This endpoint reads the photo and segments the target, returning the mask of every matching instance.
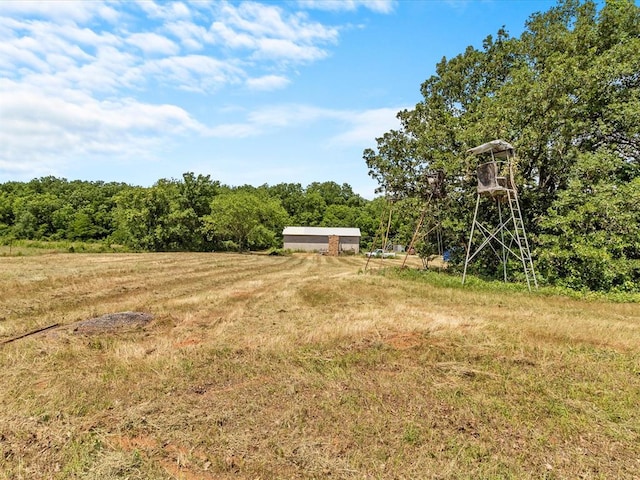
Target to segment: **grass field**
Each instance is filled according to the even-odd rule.
[[[51,254],[0,258],[0,341],[58,322],[59,328],[0,345],[0,479],[313,479],[583,478],[587,479],[640,478],[640,306],[494,288],[460,287],[458,282],[440,282],[437,272],[421,277],[374,269],[363,274],[363,257],[332,258],[315,255],[270,256],[222,254]],[[74,322],[124,310],[151,313],[155,319],[143,328],[83,335],[73,331]]]

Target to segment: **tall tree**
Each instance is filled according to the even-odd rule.
[[[238,190],[217,196],[211,203],[211,213],[204,217],[205,223],[205,230],[210,238],[213,238],[220,242],[229,241],[239,250],[252,249],[259,249],[277,246],[278,239],[288,219],[288,215],[278,199],[271,198],[263,194],[242,190]]]

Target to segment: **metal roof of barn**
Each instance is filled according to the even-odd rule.
[[[328,236],[335,235],[343,237],[360,237],[361,233],[359,228],[329,227],[285,227],[283,231],[283,235],[305,235]]]

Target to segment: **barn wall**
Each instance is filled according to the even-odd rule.
[[[286,249],[302,251],[324,251],[328,250],[328,245],[329,241],[328,236],[302,235],[284,235],[284,248]],[[359,253],[359,237],[340,237],[340,249],[343,251],[354,251],[355,253]]]
[[[340,237],[340,245],[342,251],[354,251],[355,253],[359,253],[359,249],[360,237]]]
[[[284,248],[286,249],[308,251],[313,251],[326,250],[328,247],[328,236],[298,235],[284,235]]]

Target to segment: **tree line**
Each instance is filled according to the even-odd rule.
[[[448,244],[453,246],[454,263],[459,264],[464,254],[474,210],[477,158],[466,153],[468,149],[495,139],[503,139],[515,146],[518,156],[517,170],[521,203],[539,277],[545,282],[579,289],[637,291],[640,285],[640,84],[640,8],[631,0],[606,0],[599,10],[594,1],[564,0],[546,12],[531,15],[521,36],[512,38],[504,28],[486,38],[481,48],[470,47],[452,59],[442,58],[433,75],[421,85],[422,100],[412,108],[397,113],[402,126],[377,138],[377,147],[363,152],[372,177],[378,180],[381,193],[400,201],[419,200],[428,188],[425,182],[427,172],[444,171],[448,198],[437,207]],[[490,254],[474,261],[475,273],[499,278],[499,263]],[[496,210],[485,209],[479,213],[488,221]],[[512,275],[517,277],[519,266],[514,262]]]
[[[134,251],[197,251],[267,249],[282,247],[282,229],[287,225],[310,226],[360,227],[364,244],[371,243],[376,233],[384,206],[384,199],[367,200],[355,193],[349,185],[332,182],[315,182],[305,187],[298,183],[235,187],[224,185],[206,175],[195,175],[189,171],[179,179],[161,179],[150,187],[131,186],[127,184],[68,180],[62,178],[44,177],[25,182],[7,182],[0,185],[0,237],[5,243],[14,239],[88,241],[122,245]]]

